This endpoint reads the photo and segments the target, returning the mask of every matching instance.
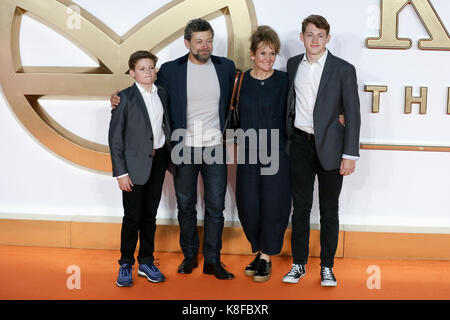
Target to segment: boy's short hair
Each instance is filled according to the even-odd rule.
[[[135,70],[135,67],[139,59],[151,59],[154,63],[155,67],[156,66],[158,59],[158,57],[152,53],[148,51],[145,51],[142,50],[134,52],[131,56],[130,56],[128,64],[130,70]]]
[[[275,52],[277,54],[279,53],[281,45],[280,40],[276,32],[271,27],[264,25],[258,27],[252,35],[250,39],[250,50],[255,54],[260,44],[263,43],[269,45]]]
[[[320,29],[324,29],[326,30],[326,34],[328,35],[330,31],[330,26],[326,19],[322,16],[318,15],[311,15],[309,16],[303,20],[302,25],[302,33],[305,33],[307,25],[311,23]]]
[[[210,31],[213,37],[214,37],[214,31],[212,27],[209,22],[203,19],[199,18],[198,18],[188,22],[185,28],[184,33],[184,39],[190,41],[191,41],[193,31],[194,32],[199,32]]]

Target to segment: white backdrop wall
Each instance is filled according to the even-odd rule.
[[[277,2],[262,0],[253,0],[258,23],[272,26],[279,33],[283,47],[274,67],[284,70],[287,58],[305,51],[299,37],[302,19],[313,12],[325,16],[331,24],[331,40],[328,47],[332,53],[354,64],[357,70],[362,116],[361,143],[405,144],[450,146],[450,115],[446,115],[447,89],[450,85],[450,52],[419,50],[416,40],[429,37],[412,6],[408,5],[399,15],[399,36],[413,39],[413,47],[408,50],[373,50],[365,47],[365,38],[379,36],[380,18],[380,0],[306,1],[282,0]],[[122,215],[121,193],[115,180],[111,176],[76,166],[51,152],[30,135],[16,118],[3,94],[0,97],[0,149],[3,155],[0,159],[2,171],[0,182],[0,217],[13,218],[105,220],[110,218],[119,220]],[[362,150],[355,174],[345,178],[340,204],[341,229],[354,230],[377,230],[433,232],[450,233],[450,211],[448,197],[450,182],[450,152],[382,151]],[[98,64],[59,34],[29,17],[24,17],[20,37],[20,49],[23,66],[94,66]],[[41,103],[49,114],[67,129],[83,138],[107,145],[107,133],[110,117],[109,102],[105,101],[62,101],[42,99]],[[121,36],[133,26],[169,1],[122,0],[75,0],[76,4],[86,9]],[[413,86],[415,95],[419,95],[419,87],[428,86],[428,113],[420,116],[416,104],[411,115],[404,114],[404,86]],[[158,214],[159,221],[176,220],[177,213],[172,178],[168,173]],[[220,17],[211,21],[216,33],[214,54],[227,55],[227,37],[225,19]],[[228,172],[229,179],[225,215],[227,222],[238,221],[234,197],[234,169],[231,165]],[[381,95],[380,114],[371,113],[371,94],[364,92],[364,85],[388,85],[388,92]],[[187,52],[180,37],[159,53],[159,65]],[[450,28],[450,3],[446,0],[432,0],[433,4],[445,26]],[[311,222],[317,225],[319,216],[316,192]],[[199,220],[203,220],[203,203],[198,201]],[[199,184],[199,201],[202,192]]]

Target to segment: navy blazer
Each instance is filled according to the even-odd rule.
[[[111,111],[111,118],[108,138],[112,163],[113,175],[115,177],[128,173],[133,184],[142,185],[146,183],[150,176],[152,166],[153,148],[153,131],[145,102],[136,84],[118,93],[120,100],[119,105]],[[162,103],[164,114],[162,127],[166,141],[166,147],[171,148],[170,140],[171,132],[168,106],[169,102],[167,92],[163,87],[157,86],[158,91],[158,95]]]
[[[169,96],[170,106],[171,127],[174,132],[177,129],[186,129],[187,124],[187,71],[188,59],[189,53],[177,59],[164,63],[161,67],[157,74],[157,84],[166,88]],[[226,118],[232,93],[233,84],[236,71],[234,62],[229,59],[212,55],[211,60],[215,68],[217,74],[220,87],[219,115],[221,131],[223,131]],[[179,143],[175,140],[174,144]]]
[[[354,156],[359,156],[359,149],[360,127],[361,122],[360,115],[360,104],[357,85],[356,72],[354,66],[344,60],[337,57],[328,52],[319,86],[313,114],[314,130],[316,149],[320,163],[325,170],[331,170],[339,168],[341,163],[343,154]],[[295,108],[295,91],[294,84],[296,75],[300,64],[303,59],[304,54],[290,58],[287,63],[287,70],[289,78],[289,87],[287,104],[286,125],[287,133],[289,140],[294,130]],[[345,127],[339,123],[338,118],[340,113],[344,113],[345,119]]]

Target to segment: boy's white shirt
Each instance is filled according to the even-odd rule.
[[[152,87],[151,92],[149,92],[142,87],[137,81],[135,83],[140,92],[142,96],[147,109],[151,124],[153,132],[154,142],[154,149],[158,149],[164,146],[165,142],[165,138],[162,126],[164,114],[164,110],[162,104],[157,92],[158,92],[157,86],[153,84]],[[126,173],[116,177],[117,179],[129,175]]]

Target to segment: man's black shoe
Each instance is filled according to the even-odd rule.
[[[214,274],[216,278],[224,280],[228,279],[232,279],[235,278],[233,274],[224,269],[224,267],[223,263],[219,262],[214,264],[209,264],[205,263],[203,269],[203,273],[208,274]]]
[[[185,258],[178,268],[178,271],[176,272],[183,274],[188,274],[192,273],[193,269],[194,268],[198,266],[198,260],[195,256],[195,258]]]

